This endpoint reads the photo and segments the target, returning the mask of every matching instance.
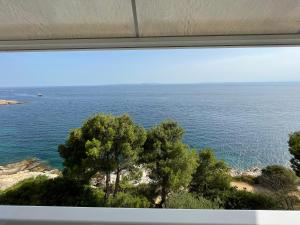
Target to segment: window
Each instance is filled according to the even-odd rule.
[[[0,205],[11,205],[74,206],[94,207],[157,208],[220,209],[252,209],[299,210],[299,184],[300,98],[299,60],[300,52],[299,47],[279,48],[237,48],[201,49],[69,51],[53,52],[13,52],[0,54],[2,71],[0,89],[0,162],[2,166],[0,174]]]

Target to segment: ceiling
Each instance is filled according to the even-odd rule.
[[[168,46],[168,40],[172,41],[177,40],[177,46],[181,40],[203,40],[207,42],[213,39],[224,41],[229,40],[238,41],[234,38],[243,39],[256,39],[262,36],[265,43],[271,42],[278,37],[291,39],[299,43],[300,25],[300,0],[0,0],[0,49],[10,44],[10,48],[18,44],[30,44],[42,45],[56,40],[61,42],[54,42],[68,47],[66,43],[70,46],[78,44],[84,47],[82,39],[97,39],[94,43],[98,43],[105,39],[103,47],[110,40],[116,44],[119,39],[120,47],[131,47],[138,41],[151,40],[153,46],[160,41],[159,47]]]

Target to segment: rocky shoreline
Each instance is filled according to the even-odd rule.
[[[230,175],[233,177],[246,176],[257,177],[261,175],[262,171],[262,169],[258,167],[253,167],[246,170],[242,170],[232,169],[230,171]]]
[[[34,158],[34,159],[23,160],[18,162],[6,164],[7,165],[0,166],[0,190],[4,190],[12,186],[25,179],[40,176],[46,176],[49,178],[54,178],[60,175],[61,172],[57,169],[54,169],[41,162],[40,160]]]
[[[6,100],[0,99],[0,105],[8,105],[21,104],[21,102],[14,100]]]
[[[50,180],[60,175],[62,172],[57,169],[52,168],[39,160],[39,159],[34,158],[32,159],[28,159],[13,163],[5,164],[7,165],[0,166],[0,190],[4,190],[12,186],[25,179],[40,176],[47,176]],[[242,171],[234,169],[229,170],[232,177],[247,176],[258,177],[261,173],[261,169],[257,167],[255,167]],[[144,183],[150,182],[146,175],[148,174],[144,171],[143,176],[141,182]]]

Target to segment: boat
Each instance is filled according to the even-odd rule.
[[[37,94],[38,97],[42,97],[44,95],[40,93]]]

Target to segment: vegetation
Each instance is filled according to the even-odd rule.
[[[190,149],[187,145],[183,144],[182,141],[184,131],[175,121],[166,121],[148,131],[147,135],[147,139],[144,146],[144,150],[140,160],[145,164],[149,171],[149,177],[151,180],[151,184],[155,186],[157,192],[161,198],[160,207],[164,204],[169,193],[183,189],[187,187],[192,179],[192,175],[196,168],[197,164],[197,160],[195,151]]]
[[[65,174],[68,174],[72,177],[79,177],[80,180],[87,181],[98,172],[105,174],[106,185],[105,186],[105,195],[107,199],[110,195],[111,191],[111,175],[112,173],[116,174],[113,191],[114,195],[116,195],[120,188],[120,179],[122,171],[129,171],[134,169],[137,163],[138,157],[142,150],[142,147],[146,139],[146,134],[144,129],[135,124],[128,115],[124,115],[117,117],[109,115],[99,114],[88,119],[81,128],[76,129],[71,132],[69,137],[65,144],[59,146],[60,155],[64,158]]]
[[[177,193],[174,193],[169,196],[164,205],[167,208],[171,208],[190,209],[217,209],[219,208],[219,204],[210,200],[206,199],[203,197],[194,195],[194,194],[186,192],[181,192]]]
[[[199,159],[198,166],[195,173],[193,174],[193,178],[190,185],[190,191],[208,198],[213,199],[217,198],[221,194],[230,189],[231,176],[229,174],[229,168],[224,161],[217,160],[217,159],[212,149],[204,149],[199,152]]]
[[[34,205],[41,206],[45,205],[54,206],[104,206],[104,200],[103,202],[104,192],[100,189],[94,189],[87,185],[82,185],[76,181],[60,177],[53,179],[49,179],[44,176],[40,176],[36,178],[30,178],[20,182],[16,185],[11,188],[6,190],[0,194],[0,205]]]
[[[222,205],[227,209],[244,209],[250,210],[271,209],[280,209],[280,207],[278,201],[270,195],[263,193],[253,193],[245,191],[240,191],[233,189],[226,193],[222,200]]]
[[[149,208],[151,204],[146,197],[142,196],[135,196],[128,193],[120,192],[114,196],[110,196],[108,200],[107,205],[109,207],[117,207],[136,208]]]
[[[297,177],[293,171],[282,166],[276,165],[271,165],[273,166],[268,166],[262,170],[262,175],[257,178],[258,183],[270,190],[276,195],[278,200],[280,200],[283,208],[290,209],[294,209],[295,200],[294,196],[291,196],[290,193],[297,190],[297,182],[298,178]]]
[[[300,131],[290,134],[288,143],[289,145],[289,151],[293,156],[293,158],[291,160],[291,166],[293,170],[294,170],[298,177],[299,176],[300,178]]]
[[[235,181],[243,181],[253,185],[259,185],[264,188],[264,192],[255,192],[239,191],[231,186],[230,168],[222,161],[217,159],[213,150],[208,148],[200,150],[198,154],[187,145],[183,143],[184,130],[174,121],[168,120],[147,130],[137,124],[127,115],[117,116],[98,114],[87,119],[81,127],[71,131],[65,143],[59,146],[58,150],[64,161],[63,175],[52,180],[42,176],[25,180],[12,187],[0,193],[0,204],[67,206],[122,207],[137,208],[159,207],[172,208],[188,208],[192,209],[203,208],[215,209],[219,208],[232,209],[294,209],[297,199],[294,193],[297,186],[299,172],[300,140],[300,132],[290,135],[289,144],[289,150],[294,157],[291,162],[294,171],[279,165],[268,166],[262,170],[262,175],[256,178],[248,176],[234,177]],[[96,178],[97,182],[91,182]]]

